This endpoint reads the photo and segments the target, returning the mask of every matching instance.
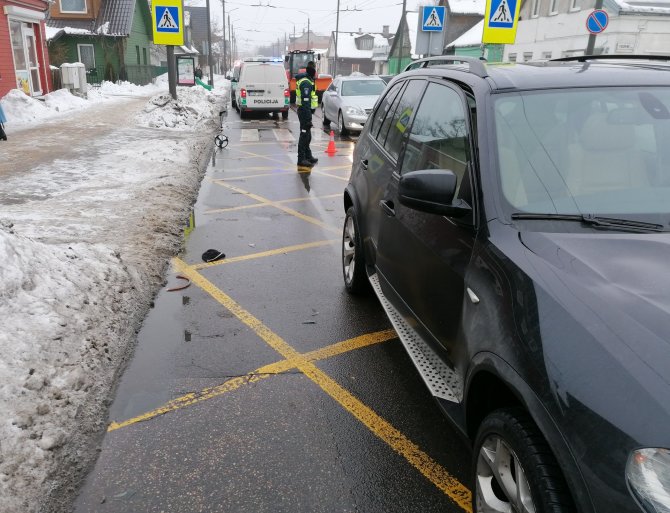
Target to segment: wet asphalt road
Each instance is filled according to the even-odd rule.
[[[294,111],[286,122],[259,118],[243,122],[234,110],[223,121],[230,145],[214,153],[185,237],[185,248],[143,325],[135,355],[120,383],[110,413],[110,424],[99,458],[76,503],[76,512],[455,512],[468,511],[470,450],[441,414],[404,351],[375,297],[351,298],[343,288],[340,261],[340,237],[343,220],[342,192],[349,176],[354,139],[336,136],[337,155],[325,155],[329,132],[313,130],[312,152],[321,159],[311,173],[299,172],[295,165],[299,129]],[[226,253],[225,260],[204,265],[201,255],[209,248]],[[177,291],[167,290],[187,283],[176,275],[191,279],[190,287]]]

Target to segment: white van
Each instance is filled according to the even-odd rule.
[[[244,62],[241,66],[239,78],[235,88],[235,104],[243,120],[250,112],[263,112],[282,113],[283,120],[288,118],[289,104],[290,97],[288,81],[283,63],[270,61]]]

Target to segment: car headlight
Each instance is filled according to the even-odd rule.
[[[355,115],[364,116],[365,112],[362,108],[354,106],[350,106],[345,109],[348,115]]]
[[[633,451],[628,460],[626,468],[626,478],[630,488],[646,512],[651,513],[670,513],[670,450],[658,448],[646,448]]]

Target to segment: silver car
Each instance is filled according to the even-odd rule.
[[[346,77],[337,77],[323,95],[322,104],[323,123],[328,126],[332,120],[337,120],[340,131],[343,135],[351,131],[361,131],[380,94],[384,91],[386,84],[380,77],[357,76],[350,76]]]

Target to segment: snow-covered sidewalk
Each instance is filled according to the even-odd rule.
[[[175,104],[165,90],[135,88],[123,97],[103,94],[84,103],[59,91],[52,102],[61,108],[25,101],[6,97],[2,103],[8,115],[8,142],[0,142],[0,314],[0,512],[64,511],[84,473],[95,457],[95,444],[105,425],[105,411],[119,371],[131,352],[135,336],[160,283],[169,257],[178,251],[189,208],[196,195],[229,85],[219,77],[219,86],[211,94],[201,88],[179,89],[180,101]]]

